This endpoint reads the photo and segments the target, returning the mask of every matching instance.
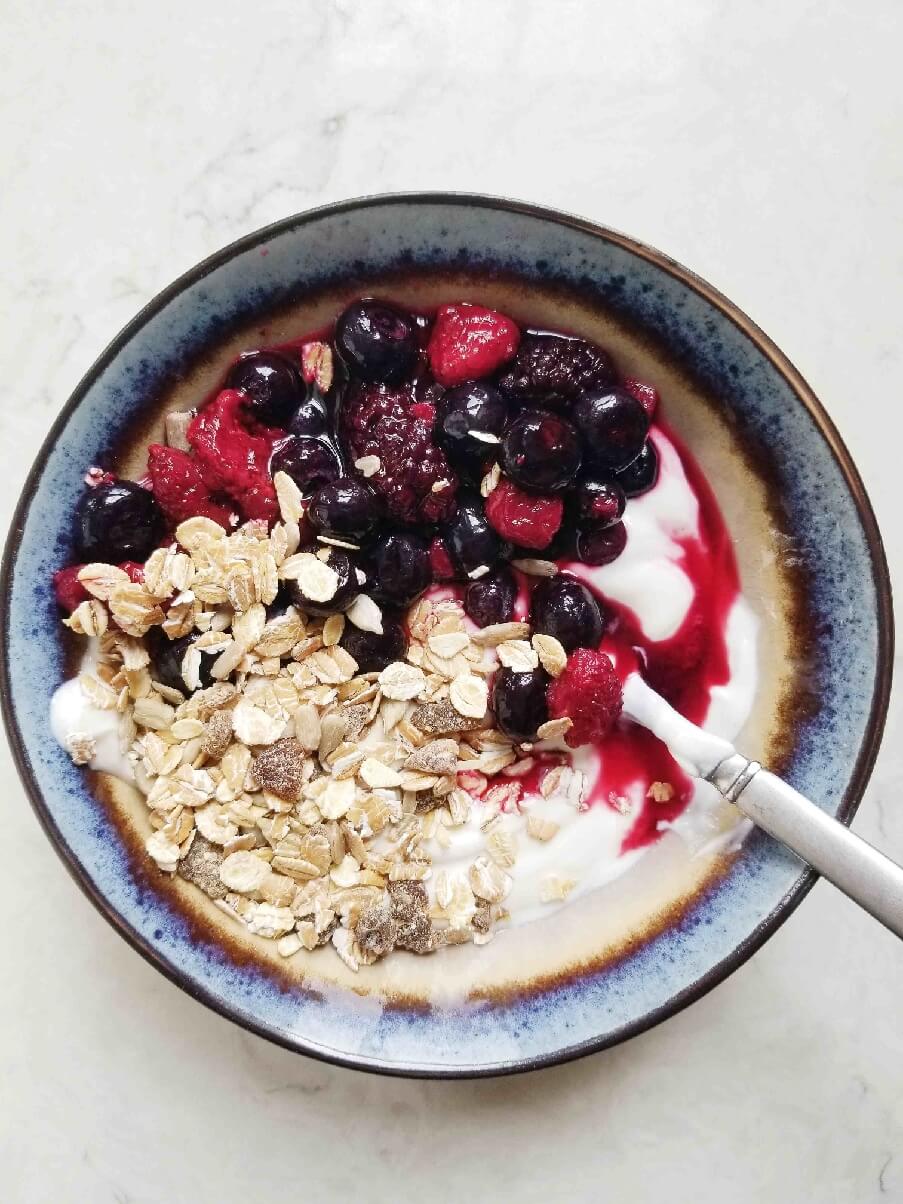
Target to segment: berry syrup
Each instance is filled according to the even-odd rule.
[[[659,417],[653,426],[673,447],[699,507],[697,534],[674,539],[680,554],[676,562],[692,585],[693,599],[676,633],[659,641],[649,639],[634,611],[595,589],[607,612],[615,616],[600,646],[610,656],[622,681],[635,670],[680,713],[696,725],[704,724],[715,687],[726,685],[731,677],[727,630],[730,614],[740,592],[739,576],[731,538],[715,496],[698,464],[676,434]],[[585,805],[626,809],[628,799],[643,799],[622,847],[623,853],[647,845],[660,835],[659,825],[675,820],[692,800],[694,784],[661,741],[635,722],[622,718],[599,749],[599,772]],[[656,800],[650,792],[654,783],[663,783],[673,788],[672,798]],[[581,565],[580,579],[591,588],[595,588],[591,577]],[[578,566],[564,563],[561,567],[572,572]]]

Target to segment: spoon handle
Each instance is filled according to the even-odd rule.
[[[721,762],[706,777],[725,798],[733,803],[758,826],[780,841],[897,935],[903,939],[903,869],[867,842],[853,833],[779,778],[739,754],[734,754]]]

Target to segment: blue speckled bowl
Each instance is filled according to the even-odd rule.
[[[722,415],[768,458],[770,480],[807,583],[803,607],[813,658],[806,671],[816,684],[815,703],[805,719],[797,715],[782,769],[795,786],[847,823],[856,809],[876,754],[888,700],[893,642],[890,590],[881,541],[862,483],[831,421],[797,372],[761,331],[716,291],[662,254],[580,219],[505,200],[442,194],[377,197],[330,206],[281,222],[234,244],[189,272],[146,307],[99,358],[56,420],[28,480],[6,547],[2,584],[4,714],[21,775],[48,835],[82,888],[129,942],[180,986],[221,1013],[288,1047],[350,1066],[401,1074],[460,1076],[512,1072],[557,1062],[605,1047],[643,1030],[696,999],[749,957],[799,903],[815,877],[769,839],[754,834],[738,856],[679,909],[614,955],[566,973],[540,974],[521,990],[474,992],[466,1003],[437,998],[409,1006],[401,989],[384,999],[285,978],[273,966],[210,936],[197,915],[147,877],[118,814],[52,741],[48,729],[49,699],[64,670],[64,649],[50,585],[51,572],[69,558],[71,517],[86,467],[133,433],[153,404],[212,347],[227,342],[232,333],[333,288],[352,295],[373,279],[414,278],[419,272],[474,273],[520,294],[526,314],[531,289],[558,290],[630,330],[633,347],[654,346],[720,403]]]

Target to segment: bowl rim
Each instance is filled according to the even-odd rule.
[[[9,612],[14,567],[36,485],[49,452],[92,385],[145,324],[185,290],[231,259],[299,226],[360,209],[400,205],[456,205],[501,210],[538,219],[608,241],[649,262],[707,301],[749,338],[789,385],[828,445],[856,507],[869,550],[878,608],[877,669],[865,732],[847,789],[835,817],[848,826],[856,813],[872,771],[883,734],[891,689],[895,640],[891,583],[884,545],[868,493],[846,445],[821,402],[792,362],[748,315],[711,284],[672,257],[643,242],[591,220],[555,208],[488,194],[453,191],[411,191],[370,194],[318,206],[278,220],[236,239],[188,269],[146,303],[115,336],[87,370],[53,422],[37,454],[18,499],[0,563],[0,707],[17,771],[44,832],[80,889],[120,935],[155,968],[186,993],[225,1018],[289,1050],[336,1065],[396,1077],[433,1078],[479,1078],[521,1073],[571,1061],[616,1045],[659,1024],[695,1002],[745,963],[794,912],[820,875],[804,865],[788,891],[742,942],[686,987],[649,1012],[611,1032],[549,1053],[504,1063],[445,1068],[373,1062],[370,1058],[312,1047],[271,1027],[236,1005],[225,1002],[176,967],[126,921],[94,884],[60,833],[34,777],[16,715],[9,672]]]

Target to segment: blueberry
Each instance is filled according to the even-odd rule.
[[[531,624],[534,631],[556,637],[568,653],[578,647],[597,648],[605,627],[599,605],[589,589],[574,578],[559,573],[556,577],[543,580],[535,587],[531,600]]]
[[[617,481],[623,489],[627,497],[635,497],[650,490],[657,483],[659,472],[659,458],[655,447],[651,440],[647,440],[641,452],[628,466],[617,473]]]
[[[333,535],[362,539],[372,531],[380,516],[377,497],[371,487],[364,481],[354,477],[343,477],[321,486],[313,496],[308,507],[307,515],[315,530]]]
[[[649,418],[641,403],[621,388],[586,393],[577,401],[572,412],[573,418],[583,437],[589,462],[607,470],[615,471],[623,468],[641,453],[649,428]]]
[[[163,684],[186,694],[187,688],[182,673],[182,663],[186,652],[200,635],[196,632],[171,641],[159,627],[152,627],[146,637],[153,663],[152,676]],[[199,676],[201,688],[207,688],[215,683],[211,671],[216,656],[202,652]]]
[[[613,525],[621,519],[626,505],[626,496],[620,485],[613,481],[588,475],[577,483],[575,502],[576,515],[579,522],[596,529]]]
[[[289,583],[286,581],[280,581],[276,595],[271,603],[267,604],[265,608],[266,612],[266,617],[268,621],[275,618],[282,617],[292,603],[289,588]]]
[[[120,480],[88,489],[79,501],[76,511],[78,550],[83,561],[117,564],[124,561],[144,562],[161,540],[166,530],[166,520],[152,493],[132,481]]]
[[[505,566],[470,583],[466,588],[464,598],[464,608],[469,617],[481,628],[494,624],[508,622],[513,618],[518,591],[517,583],[511,570]]]
[[[417,329],[414,318],[393,307],[371,300],[363,300],[353,304],[341,314],[336,323],[336,345],[351,372],[360,379],[370,382],[398,383],[411,371],[417,359],[419,348]]]
[[[232,368],[226,382],[229,387],[243,392],[246,396],[246,404],[256,417],[267,424],[283,426],[305,399],[306,388],[299,369],[286,357],[278,352],[262,350],[251,352],[241,357]]]
[[[507,406],[496,388],[484,384],[469,383],[448,391],[437,404],[438,437],[452,466],[465,478],[475,482],[482,476],[487,459],[495,454],[494,445],[501,437],[507,417]],[[488,440],[480,439],[480,435],[491,436]]]
[[[466,574],[481,566],[493,567],[502,552],[502,544],[497,534],[487,522],[479,496],[470,494],[459,495],[458,508],[443,530],[443,537],[454,564],[459,572]]]
[[[319,436],[325,434],[328,429],[328,416],[325,406],[316,398],[306,398],[298,407],[287,428],[290,434],[302,436]]]
[[[346,622],[340,644],[356,661],[360,673],[379,672],[393,662],[403,660],[407,649],[407,639],[403,627],[396,617],[391,616],[384,611],[382,617],[383,634],[363,631]]]
[[[523,404],[568,405],[585,390],[610,387],[616,376],[611,358],[602,348],[584,340],[557,335],[531,333],[522,338],[516,356],[500,379],[499,387],[504,396]]]
[[[428,544],[418,536],[406,533],[390,533],[380,537],[370,548],[367,563],[371,595],[377,602],[397,606],[404,606],[415,600],[432,582],[432,572]]]
[[[357,567],[347,551],[339,548],[329,547],[328,566],[337,574],[338,582],[335,594],[325,602],[316,601],[306,596],[297,580],[288,581],[288,590],[291,603],[308,614],[316,616],[327,616],[345,609],[361,593],[363,586],[357,575]],[[323,549],[308,548],[307,551],[318,551]]]
[[[521,672],[506,668],[496,674],[493,687],[493,709],[500,728],[512,739],[518,742],[535,740],[538,728],[549,719],[546,691],[551,678],[542,668]]]
[[[618,522],[606,527],[588,526],[577,531],[576,550],[578,558],[585,563],[596,566],[606,565],[614,561],[623,551],[627,542],[627,532],[622,522]]]
[[[572,483],[580,467],[582,455],[578,431],[572,423],[558,415],[545,411],[529,411],[520,415],[510,426],[502,442],[502,466],[506,474],[517,484],[528,490],[544,493],[558,492]]]
[[[308,496],[324,485],[342,476],[342,468],[338,455],[327,443],[311,437],[292,435],[281,441],[275,446],[269,465],[271,477],[280,471],[285,472],[296,484],[304,496]]]

